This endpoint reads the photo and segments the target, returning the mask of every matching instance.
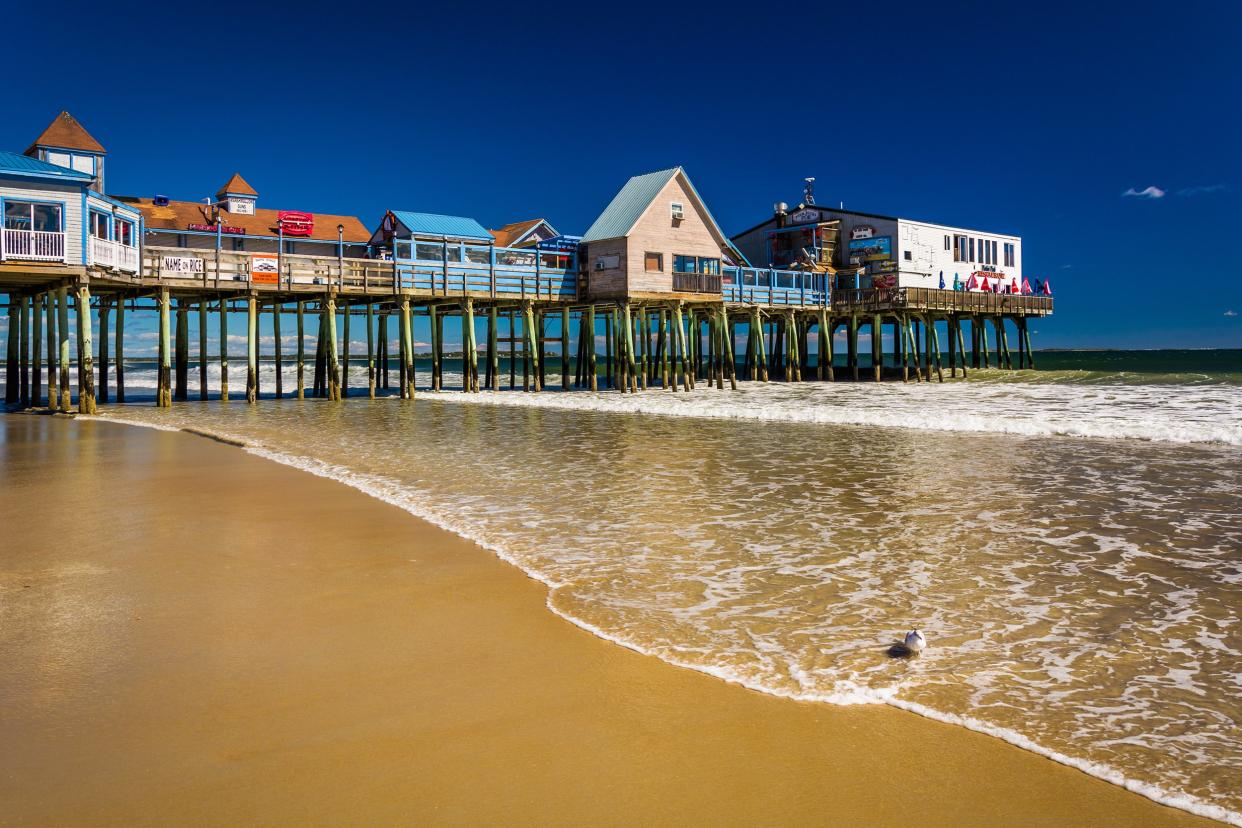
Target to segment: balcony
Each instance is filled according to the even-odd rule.
[[[0,235],[0,260],[21,260],[65,263],[65,234],[60,232],[36,231],[5,228]]]
[[[117,242],[91,236],[89,240],[89,252],[88,264],[94,266],[120,270],[132,273],[138,273],[139,259],[137,248],[124,245]]]
[[[722,284],[720,275],[714,274],[692,273],[684,273],[674,272],[672,275],[673,291],[681,293],[703,293],[720,294],[722,290]]]

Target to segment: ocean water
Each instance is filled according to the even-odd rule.
[[[103,408],[104,417],[158,427],[203,429],[245,441],[249,451],[345,482],[474,540],[549,585],[549,609],[611,641],[768,693],[835,704],[885,703],[997,736],[1166,803],[1242,826],[1242,389],[1235,352],[1186,352],[1186,357],[1041,353],[1037,372],[979,371],[966,383],[742,384],[741,390],[639,393],[420,393],[416,400],[196,402],[161,411],[147,404]],[[889,659],[885,648],[916,624],[931,644],[918,659]],[[145,380],[137,369],[128,382],[137,394]]]

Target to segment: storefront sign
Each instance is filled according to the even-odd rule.
[[[197,223],[191,223],[187,225],[187,229],[192,231],[209,232],[213,233],[217,232],[217,225],[212,225]],[[229,226],[220,226],[219,231],[225,234],[242,235],[246,234],[244,228]]]
[[[811,208],[806,208],[793,213],[788,216],[788,222],[792,224],[804,224],[819,221],[820,217],[819,209]]]
[[[314,227],[314,215],[308,213],[293,211],[279,211],[278,216],[278,221],[285,235],[298,236],[308,236],[312,234]]]
[[[850,259],[864,262],[881,261],[891,259],[891,235],[871,238],[850,240],[848,247]]]
[[[578,251],[579,245],[578,241],[566,239],[561,237],[556,237],[538,242],[537,248],[544,251],[573,253]]]
[[[173,256],[163,256],[161,263],[161,272],[177,274],[202,274],[204,270],[204,261],[200,258]]]
[[[251,281],[260,284],[279,284],[279,258],[277,254],[254,253],[250,255],[251,263]]]
[[[856,240],[873,238],[875,234],[875,228],[870,225],[857,225],[851,231],[851,239]]]

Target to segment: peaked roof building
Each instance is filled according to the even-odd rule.
[[[235,172],[230,178],[216,193],[217,198],[222,198],[226,195],[240,195],[258,197],[257,191],[241,176],[239,172]]]
[[[94,154],[103,155],[107,152],[103,146],[67,111],[62,111],[43,131],[24,153],[31,156],[35,155],[37,148],[41,147],[80,150]]]
[[[536,243],[561,235],[547,220],[539,218],[507,224],[498,229],[494,229],[490,231],[497,247],[519,247]]]

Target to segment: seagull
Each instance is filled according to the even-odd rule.
[[[915,628],[907,633],[904,639],[904,645],[913,653],[919,653],[925,648],[927,643],[925,638],[919,629]]]

